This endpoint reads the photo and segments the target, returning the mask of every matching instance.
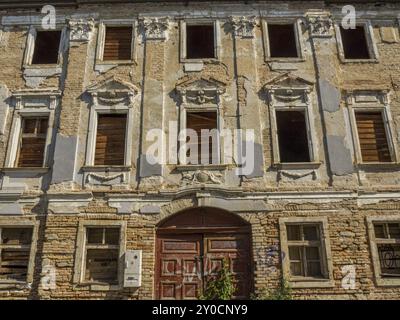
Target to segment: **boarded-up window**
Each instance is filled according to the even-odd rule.
[[[61,33],[60,31],[38,31],[37,34],[34,46],[34,51],[32,59],[32,64],[57,64],[58,62]]]
[[[376,242],[378,250],[381,273],[381,277],[400,277],[400,222],[384,222],[382,223],[374,223],[374,227]]]
[[[276,114],[279,148],[280,162],[284,163],[287,162],[309,162],[310,160],[309,148],[307,130],[305,115],[304,111],[277,111]]]
[[[321,254],[322,250],[320,235],[320,225],[308,224],[289,224],[286,226],[287,230],[287,236],[290,265],[290,272],[293,277],[312,277],[321,278],[325,272],[323,269]]]
[[[366,37],[365,30],[363,26],[356,26],[356,29],[345,29],[342,27],[340,27],[340,31],[343,45],[344,55],[346,59],[370,59],[370,54],[368,49],[368,45]]]
[[[4,227],[0,229],[0,280],[5,280],[26,281],[28,269],[33,228],[24,228]]]
[[[294,24],[268,24],[269,47],[270,51],[270,57],[283,58],[287,58],[298,57],[298,52],[296,44],[295,28]]]
[[[103,59],[104,61],[115,60],[131,60],[132,40],[132,27],[106,27],[105,36],[104,48]]]
[[[190,59],[215,58],[214,45],[214,25],[187,25],[186,28],[186,58]]]
[[[124,163],[125,140],[126,130],[126,114],[121,115],[101,114],[98,117],[96,142],[95,159],[95,165],[123,165]]]
[[[36,118],[24,118],[22,121],[22,129],[20,141],[20,147],[17,164],[18,167],[42,167],[44,160],[44,153],[46,144],[46,140],[48,125],[48,117],[38,117]]]
[[[196,133],[196,138],[187,143],[187,147],[190,148],[187,155],[192,161],[188,161],[192,164],[218,164],[218,147],[217,142],[218,138],[217,123],[217,112],[191,112],[187,114],[187,129],[193,129]]]
[[[355,112],[358,134],[362,157],[362,162],[391,162],[391,157],[384,124],[381,112]]]
[[[88,282],[92,282],[112,284],[118,283],[119,240],[120,236],[120,228],[98,228],[94,227],[86,229],[85,272],[84,279]]]

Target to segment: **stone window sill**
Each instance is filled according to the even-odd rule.
[[[74,286],[74,290],[81,290],[100,291],[116,291],[121,290],[123,289],[121,285],[115,285],[96,283],[79,283],[81,284],[77,284]]]
[[[47,173],[50,169],[49,167],[9,167],[5,167],[0,169],[1,172],[8,173],[18,172],[19,173],[32,173],[43,174]]]
[[[210,63],[219,61],[219,59],[217,58],[192,58],[194,59],[186,58],[182,58],[181,61],[181,63],[191,63],[195,64]]]
[[[271,62],[294,63],[294,62],[297,63],[305,62],[306,60],[305,58],[299,57],[287,57],[289,58],[281,57],[267,57],[265,61],[267,62]]]
[[[394,278],[384,278],[378,277],[380,278],[376,278],[376,284],[379,286],[393,287],[397,287],[400,286],[400,277]]]
[[[342,57],[341,62],[345,64],[358,63],[379,63],[379,60],[377,59],[343,59]]]
[[[317,169],[321,164],[321,162],[295,162],[291,163],[277,163],[273,164],[273,166],[279,169]]]
[[[30,284],[26,282],[22,281],[16,281],[12,280],[6,281],[8,280],[2,280],[4,281],[0,281],[0,289],[10,289],[19,290],[30,289]]]
[[[109,60],[105,61],[101,60],[97,60],[99,61],[96,61],[96,65],[131,65],[135,64],[134,60]]]
[[[387,168],[393,168],[400,167],[400,163],[396,162],[363,162],[357,164],[359,168],[365,168],[367,169],[376,168],[378,167],[382,169]]]
[[[87,172],[127,172],[131,170],[131,166],[125,166],[121,165],[123,166],[84,166],[82,167],[82,171]]]
[[[62,70],[62,69],[61,65],[57,64],[40,64],[36,65],[24,65],[23,70],[24,68],[24,75],[29,76],[48,75],[48,76],[56,74],[61,74]]]
[[[188,164],[190,165],[176,165],[175,168],[178,171],[187,171],[206,170],[218,170],[222,171],[226,169],[229,165],[227,164],[218,164],[198,165],[194,165]]]
[[[291,279],[290,282],[290,286],[293,288],[330,288],[334,287],[334,281],[329,279],[314,279],[304,278],[300,279]]]

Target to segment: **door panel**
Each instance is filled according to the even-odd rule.
[[[158,299],[194,299],[201,293],[202,283],[199,259],[202,243],[202,235],[159,235],[157,239],[156,284],[156,294]]]
[[[204,268],[204,280],[207,282],[214,278],[222,268],[224,261],[228,261],[230,270],[234,277],[234,281],[237,288],[233,298],[240,299],[245,299],[249,297],[250,287],[249,281],[251,272],[250,265],[250,257],[249,234],[218,235],[217,234],[211,235],[204,235],[204,251],[205,255]]]

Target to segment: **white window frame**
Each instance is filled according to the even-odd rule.
[[[182,148],[184,163],[179,162],[179,164],[190,166],[206,166],[221,165],[221,152],[222,154],[221,145],[221,129],[223,121],[223,116],[222,118],[220,109],[218,105],[199,106],[193,106],[187,105],[181,108],[180,119],[180,128],[179,132],[186,132],[187,126],[187,114],[190,113],[213,112],[216,112],[217,126],[216,130],[218,131],[217,140],[217,145],[215,149],[218,151],[217,158],[217,164],[204,164],[206,165],[200,163],[196,164],[189,164],[186,155],[186,148]],[[178,141],[179,148],[181,146],[180,141]],[[201,152],[199,149],[198,151],[199,155]],[[180,159],[178,153],[178,160]]]
[[[270,114],[272,134],[273,152],[273,161],[274,165],[285,165],[289,167],[291,166],[295,167],[302,166],[306,167],[312,165],[319,164],[319,159],[316,141],[317,141],[316,137],[313,111],[309,89],[305,88],[301,89],[293,89],[294,95],[298,94],[304,97],[303,101],[299,101],[292,103],[281,103],[276,100],[275,97],[280,90],[285,90],[285,88],[280,89],[273,89],[269,91],[270,99]],[[291,162],[283,163],[280,161],[279,140],[276,111],[300,111],[304,112],[305,116],[310,162]]]
[[[55,69],[59,69],[61,74],[61,68],[63,64],[63,54],[68,44],[67,30],[67,26],[62,27],[58,25],[56,29],[48,30],[44,29],[39,26],[31,25],[29,29],[26,43],[26,47],[24,55],[23,68],[26,69],[43,69],[41,70],[47,69],[51,70]],[[58,60],[57,64],[32,64],[33,55],[34,53],[37,34],[38,31],[61,31],[60,41],[59,48],[58,56]]]
[[[88,133],[86,154],[85,165],[87,167],[101,167],[103,166],[94,165],[97,134],[97,128],[98,118],[100,114],[126,114],[126,122],[125,141],[124,158],[124,162],[123,166],[127,167],[131,166],[132,148],[132,136],[133,124],[133,120],[134,116],[132,107],[124,106],[116,106],[112,107],[95,104],[91,106],[89,118],[89,128]],[[108,165],[105,167],[114,167]]]
[[[391,278],[385,278],[381,276],[381,272],[379,256],[375,234],[374,223],[381,223],[400,222],[400,215],[389,215],[387,216],[374,216],[366,217],[367,227],[368,231],[369,241],[371,251],[371,255],[374,272],[376,284],[379,286],[400,286],[400,277],[396,278],[395,277]],[[395,243],[400,243],[398,240],[394,240]]]
[[[180,21],[180,63],[194,63],[198,62],[200,63],[204,61],[215,61],[220,59],[221,43],[220,23],[218,19],[196,19],[192,18],[192,19],[188,18],[188,19]],[[214,58],[207,58],[193,59],[187,58],[187,39],[186,26],[189,25],[213,25],[214,31]]]
[[[79,221],[77,243],[75,254],[75,261],[73,281],[75,290],[90,288],[88,289],[96,291],[121,290],[123,287],[123,283],[124,269],[123,260],[126,250],[126,240],[127,222],[125,221],[90,220]],[[85,267],[86,251],[86,230],[91,227],[96,228],[111,228],[120,227],[119,251],[118,272],[118,285],[100,284],[85,281],[84,278],[85,271],[83,268]]]
[[[52,92],[41,91],[29,92],[14,92],[13,95],[15,99],[15,112],[14,110],[10,134],[9,143],[9,147],[6,154],[5,168],[14,168],[22,171],[25,170],[32,170],[32,168],[17,167],[16,164],[17,156],[19,151],[22,121],[24,117],[39,117],[44,116],[48,117],[48,126],[45,145],[45,149],[43,157],[43,169],[48,169],[49,161],[49,151],[55,132],[55,113],[59,102],[59,98],[61,94],[57,89]]]
[[[266,62],[276,61],[277,62],[302,62],[306,60],[304,54],[305,46],[304,41],[301,30],[301,18],[287,17],[265,17],[261,19],[261,20],[264,49],[264,58]],[[296,43],[297,53],[298,57],[271,57],[270,53],[270,49],[268,27],[268,23],[276,25],[280,24],[282,25],[293,24],[294,28],[294,33]]]
[[[341,34],[340,29],[340,22],[335,22],[334,25],[336,36],[339,58],[342,63],[355,63],[353,62],[362,63],[375,63],[379,62],[379,54],[375,39],[374,32],[372,24],[370,20],[361,19],[357,18],[356,26],[363,26],[364,28],[365,36],[369,53],[370,59],[346,59],[344,53],[344,48]]]
[[[354,148],[355,160],[357,164],[370,165],[380,165],[382,166],[390,164],[394,164],[398,162],[398,152],[396,144],[394,141],[394,127],[389,104],[390,104],[388,91],[378,91],[358,90],[360,91],[350,92],[347,93],[347,107],[348,107]],[[392,162],[363,162],[362,157],[360,142],[358,134],[357,125],[355,114],[357,111],[368,112],[381,112],[385,128],[387,141],[391,157]],[[369,101],[365,102],[358,102],[359,97],[370,97],[376,97],[376,102]]]
[[[284,277],[290,284],[294,288],[327,288],[334,287],[333,268],[329,235],[328,226],[328,221],[327,217],[288,217],[279,219],[279,227],[281,246],[282,268]],[[322,270],[327,279],[304,277],[292,277],[290,271],[290,264],[287,235],[286,226],[289,224],[303,224],[320,225],[321,258]]]
[[[3,287],[8,289],[10,285],[25,285],[33,283],[35,263],[35,259],[37,248],[38,235],[39,223],[38,221],[28,220],[21,220],[13,218],[12,219],[4,217],[0,217],[0,229],[6,227],[19,228],[28,227],[32,228],[32,236],[30,249],[28,266],[27,271],[27,276],[26,281],[8,280],[0,280],[0,289]]]
[[[134,19],[118,19],[114,20],[103,20],[99,21],[97,42],[96,55],[96,65],[116,65],[131,64],[137,61],[137,53],[136,55],[137,47],[137,33],[136,29],[137,21]],[[107,27],[132,27],[131,52],[131,59],[127,60],[116,60],[104,61],[103,58],[105,42],[106,30]]]

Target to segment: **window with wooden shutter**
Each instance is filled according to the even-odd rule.
[[[362,158],[362,162],[391,162],[391,157],[386,134],[385,126],[381,112],[356,112],[355,114],[358,134]]]
[[[131,54],[132,46],[132,27],[106,27],[105,36],[103,58],[104,61],[119,60],[131,60],[132,56]]]
[[[33,230],[32,228],[24,228],[4,227],[0,229],[0,280],[26,281],[27,277]]]
[[[121,115],[101,114],[98,116],[95,158],[95,165],[124,165],[126,125],[126,114]]]
[[[217,128],[217,112],[188,112],[187,115],[187,129],[193,129],[197,134],[197,138],[195,142],[194,141],[194,146],[189,143],[187,145],[188,148],[192,148],[188,151],[192,152],[197,150],[197,163],[191,163],[194,164],[216,164],[218,161],[218,150],[216,145],[218,137],[216,137],[217,131],[210,131]],[[208,160],[208,163],[202,163],[202,159]],[[202,134],[205,138],[202,142]],[[204,145],[202,150],[202,144],[207,144],[205,147]],[[191,154],[187,154],[188,158]],[[206,135],[209,135],[208,140]],[[214,133],[214,139],[212,138]],[[208,151],[208,154],[204,153]]]
[[[46,143],[46,139],[48,126],[48,117],[38,117],[36,118],[24,118],[22,121],[22,129],[20,143],[20,148],[17,163],[17,167],[42,167],[44,162],[44,155]]]

